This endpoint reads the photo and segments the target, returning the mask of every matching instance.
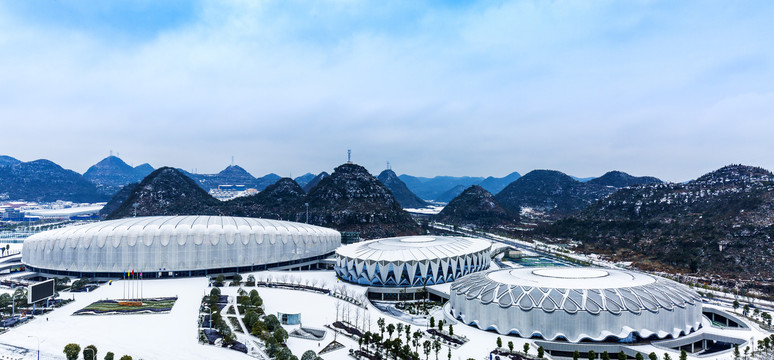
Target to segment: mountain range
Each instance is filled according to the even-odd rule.
[[[99,192],[108,196],[112,196],[127,184],[139,182],[154,170],[152,166],[146,163],[135,167],[129,165],[119,158],[111,155],[92,166],[83,174],[84,178],[96,185]]]
[[[500,205],[492,194],[479,185],[472,185],[455,198],[451,200],[435,218],[440,222],[464,226],[474,226],[489,229],[512,226],[516,225],[519,221],[519,217],[518,213],[512,213],[505,209]]]
[[[109,197],[99,192],[96,186],[74,171],[65,169],[51,161],[43,159],[27,162],[23,162],[8,156],[1,156],[0,161],[0,200],[22,200],[40,202],[51,202],[59,200],[64,200],[78,202],[97,202],[107,200]]]
[[[420,208],[425,207],[429,204],[410,191],[405,183],[397,176],[395,172],[390,169],[386,169],[378,175],[377,179],[389,189],[395,198],[403,208]]]
[[[386,187],[361,166],[353,164],[345,164],[336,168],[330,176],[324,178],[306,194],[294,180],[289,178],[281,179],[255,195],[222,202],[211,196],[190,178],[177,169],[167,167],[156,170],[137,185],[118,207],[113,204],[119,200],[111,201],[106,207],[115,208],[112,212],[104,215],[109,219],[137,216],[170,215],[222,215],[270,218],[306,222],[308,203],[308,223],[330,227],[343,231],[359,231],[362,238],[371,238],[417,234],[422,231],[408,213],[403,210]]]
[[[181,169],[178,169],[192,179],[203,189],[208,192],[211,189],[216,188],[220,185],[241,185],[247,188],[254,188],[261,191],[281,178],[280,176],[273,173],[268,174],[262,177],[257,178],[238,165],[229,165],[223,170],[216,174],[196,174],[187,172]]]
[[[538,228],[535,233],[556,238],[566,238],[581,242],[583,249],[609,254],[617,259],[635,262],[639,267],[647,269],[676,269],[680,271],[743,275],[749,278],[770,279],[774,274],[774,247],[771,240],[774,234],[774,174],[761,168],[739,165],[730,165],[704,175],[686,183],[653,183],[621,189],[572,216]]]

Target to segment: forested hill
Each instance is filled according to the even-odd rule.
[[[697,272],[740,275],[750,278],[771,278],[774,274],[774,226],[774,174],[761,168],[739,165],[729,165],[686,183],[657,183],[621,189],[610,196],[595,203],[577,215],[540,228],[537,233],[554,237],[570,238],[582,242],[584,247],[590,250],[605,252],[624,260],[633,260],[641,267],[650,269],[669,268]]]

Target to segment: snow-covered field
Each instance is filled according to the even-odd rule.
[[[201,297],[210,291],[206,278],[144,280],[143,290],[145,297],[178,296],[178,301],[169,314],[90,316],[71,316],[73,312],[97,300],[109,298],[114,299],[123,297],[123,283],[117,280],[112,286],[105,285],[90,293],[62,293],[63,297],[73,296],[76,301],[45,316],[38,318],[0,335],[0,355],[15,355],[27,359],[35,359],[37,342],[40,338],[41,359],[63,359],[62,348],[72,341],[84,347],[92,343],[99,349],[101,359],[107,351],[112,351],[119,357],[124,354],[132,355],[136,359],[250,359],[250,356],[228,349],[199,344],[197,337],[197,318]],[[351,323],[368,324],[363,319],[370,318],[371,331],[378,331],[377,319],[381,317],[394,324],[402,321],[381,312],[369,304],[365,309],[346,303],[331,296],[311,292],[270,288],[256,288],[264,300],[266,314],[281,312],[301,312],[301,321],[304,327],[322,328],[347,312]],[[454,333],[468,337],[470,341],[452,352],[452,359],[485,359],[495,345],[498,334],[479,330],[444,317],[440,310],[433,316],[454,324]],[[273,281],[311,283],[331,289],[344,289],[350,296],[358,298],[366,288],[337,281],[332,271],[305,271],[301,272],[265,272],[253,273],[258,280],[269,278]],[[299,357],[307,350],[319,351],[334,339],[334,333],[327,328],[326,338],[321,342],[290,337],[287,343],[294,354]],[[326,360],[349,360],[348,348],[357,348],[357,342],[339,334],[336,339],[347,347],[321,356]],[[532,350],[537,347],[528,339],[503,336],[504,342],[513,341],[516,349],[521,349],[525,342],[530,342]],[[238,287],[222,287],[223,295],[236,296]],[[439,354],[439,358],[446,359],[447,350],[445,346]],[[286,326],[286,331],[291,332],[296,326]],[[419,329],[417,325],[412,325],[413,330]]]
[[[37,339],[40,339],[41,359],[63,359],[63,347],[69,343],[76,343],[83,347],[90,344],[95,345],[102,357],[108,351],[112,351],[119,357],[126,353],[138,359],[250,359],[248,355],[217,347],[199,344],[197,338],[197,318],[201,297],[209,291],[206,278],[185,278],[183,279],[144,280],[143,290],[145,297],[168,296],[178,296],[178,301],[169,314],[137,315],[73,316],[72,313],[97,300],[122,298],[123,292],[122,281],[115,281],[112,286],[105,285],[90,293],[62,293],[63,297],[70,296],[76,298],[74,302],[49,314],[12,329],[0,336],[0,354],[21,356],[25,359],[36,359]],[[263,299],[267,314],[275,314],[279,311],[301,310],[301,319],[304,327],[322,328],[336,319],[336,302],[340,302],[339,315],[348,310],[353,323],[356,315],[361,325],[365,316],[371,317],[371,331],[378,331],[377,320],[381,316],[396,324],[398,320],[392,318],[369,305],[367,310],[350,305],[331,296],[311,292],[277,289],[257,288]],[[454,359],[481,358],[494,346],[497,335],[457,324],[454,333],[467,335],[472,341],[452,352]],[[332,271],[313,271],[309,272],[263,272],[255,274],[259,279],[269,274],[274,280],[313,279],[329,288],[347,288],[350,294],[364,293],[365,288],[337,282]],[[326,338],[320,342],[290,337],[288,345],[295,355],[300,357],[306,350],[319,351],[334,338],[333,332],[328,329]],[[348,360],[348,349],[342,349],[321,356],[327,360]],[[336,339],[349,348],[357,347],[356,341],[340,335]],[[223,294],[236,295],[238,287],[222,287]],[[524,340],[513,338],[519,348]],[[439,355],[445,358],[448,349],[444,348]],[[286,326],[289,333],[294,326]]]

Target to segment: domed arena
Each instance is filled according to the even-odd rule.
[[[335,270],[338,276],[347,281],[363,285],[381,287],[418,287],[449,282],[468,274],[489,268],[491,243],[485,239],[436,236],[409,236],[373,240],[344,246],[336,250],[336,263]]]
[[[699,329],[702,318],[702,305],[699,295],[685,286],[669,280],[641,273],[617,269],[552,267],[497,270],[477,273],[457,280],[452,284],[450,298],[450,310],[453,316],[467,324],[475,326],[483,330],[493,330],[502,334],[514,334],[523,337],[538,337],[548,340],[565,340],[571,342],[586,340],[598,341],[640,338],[658,338],[677,337]]]
[[[29,237],[23,244],[22,261],[29,270],[46,274],[85,277],[120,277],[130,270],[143,271],[145,277],[190,276],[201,276],[209,274],[253,271],[271,268],[311,263],[331,255],[341,243],[340,232],[331,229],[293,222],[252,218],[217,216],[157,216],[119,219],[47,231]]]

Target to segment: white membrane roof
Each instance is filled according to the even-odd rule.
[[[656,278],[645,274],[612,269],[563,267],[554,268],[522,268],[488,273],[489,279],[504,284],[547,288],[580,289],[620,288],[642,286],[656,282]]]
[[[337,254],[341,256],[363,260],[380,261],[419,261],[423,260],[453,257],[488,250],[492,243],[485,239],[461,237],[431,236],[408,236],[379,239],[344,246],[336,250]]]

